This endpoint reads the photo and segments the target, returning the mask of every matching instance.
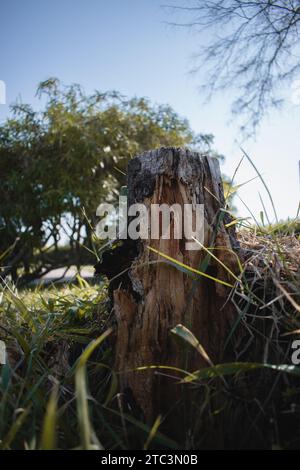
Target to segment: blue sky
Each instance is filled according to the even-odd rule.
[[[193,65],[193,56],[202,39],[184,28],[175,28],[168,25],[167,21],[180,20],[179,16],[173,16],[162,7],[163,3],[178,5],[179,1],[149,0],[26,0],[0,0],[0,44],[1,50],[0,79],[5,81],[7,89],[7,105],[0,105],[0,122],[9,114],[9,104],[19,98],[38,107],[39,103],[34,96],[37,83],[51,76],[56,76],[66,83],[80,83],[87,91],[116,89],[129,96],[146,96],[154,102],[171,104],[180,115],[187,117],[196,132],[207,132],[215,134],[217,149],[228,157],[221,170],[231,176],[241,157],[239,145],[238,122],[231,122],[230,106],[236,91],[216,95],[211,102],[205,104],[198,87],[204,77],[200,75],[194,76],[189,73]],[[255,140],[243,142],[243,146],[253,159],[266,180],[271,191],[280,217],[295,217],[300,191],[298,165],[300,158],[300,106],[295,107],[291,101],[292,90],[283,90],[287,99],[285,107],[279,112],[273,112],[263,122]],[[269,205],[263,187],[257,180],[243,187],[240,193],[242,198],[257,216],[261,209],[259,197],[260,191],[269,211]],[[244,162],[237,176],[237,183],[241,183],[256,175],[248,164]],[[247,212],[241,203],[236,201],[240,214],[247,216]]]

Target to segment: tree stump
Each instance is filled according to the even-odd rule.
[[[207,352],[212,362],[217,363],[228,359],[224,353],[224,344],[234,315],[232,303],[228,300],[231,288],[202,276],[193,279],[183,271],[165,263],[165,259],[148,248],[150,246],[156,250],[194,269],[204,269],[208,275],[231,284],[235,281],[224,268],[204,250],[186,250],[186,239],[164,238],[154,239],[149,238],[142,240],[123,240],[118,247],[104,254],[102,261],[97,268],[97,272],[106,274],[111,281],[110,288],[117,327],[115,370],[119,373],[121,390],[131,395],[142,410],[147,421],[151,421],[160,413],[165,413],[180,396],[180,388],[175,380],[165,376],[177,374],[167,370],[163,376],[152,369],[137,371],[140,367],[160,365],[182,368],[192,371],[208,365],[196,351],[189,354],[186,364],[186,356],[170,334],[170,330],[179,324],[189,328]],[[130,161],[128,167],[128,204],[143,203],[149,212],[152,204],[178,204],[182,207],[186,204],[204,204],[204,247],[214,247],[213,254],[232,271],[237,273],[237,259],[233,252],[238,248],[234,228],[225,228],[230,219],[224,210],[224,196],[218,160],[185,149],[177,148],[163,148],[146,152]]]

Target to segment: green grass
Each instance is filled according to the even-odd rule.
[[[76,392],[75,381],[76,375],[83,375],[76,368],[83,350],[105,327],[107,314],[101,306],[105,298],[105,290],[90,286],[85,283],[80,287],[73,286],[60,289],[51,288],[46,290],[40,289],[18,292],[8,285],[3,288],[0,309],[0,338],[6,343],[8,359],[7,364],[1,367],[0,398],[0,448],[48,448],[58,446],[64,448],[74,448],[82,445],[78,436],[78,430],[81,425],[76,409],[76,396],[80,394],[80,381]],[[107,393],[110,379],[109,374],[98,365],[98,358],[103,355],[98,352],[94,354],[89,373],[99,375],[99,393]]]
[[[119,405],[117,376],[112,369],[112,356],[111,343],[112,331],[108,325],[110,313],[107,303],[106,285],[91,286],[81,279],[81,285],[59,288],[42,288],[17,292],[12,286],[7,285],[2,288],[0,309],[0,339],[5,342],[7,350],[7,364],[0,366],[0,449],[125,449],[133,444],[139,448],[148,447],[151,443],[156,446],[175,448],[175,442],[138,420],[133,416],[127,416]]]
[[[194,348],[207,363],[207,368],[191,371],[176,370],[182,392],[180,402],[170,403],[170,412],[147,425],[138,410],[129,407],[125,408],[119,392],[118,374],[113,370],[115,337],[114,322],[105,284],[91,285],[79,277],[77,285],[18,290],[12,284],[3,284],[0,293],[0,340],[5,342],[7,350],[7,364],[0,366],[0,449],[229,449],[261,448],[286,449],[300,448],[300,366],[291,364],[292,342],[300,337],[300,246],[298,218],[283,223],[269,224],[269,217],[262,212],[260,220],[255,227],[241,219],[235,221],[244,255],[240,260],[240,273],[232,275],[231,298],[236,310],[235,320],[229,331],[225,347],[231,348],[234,344],[235,361],[228,364],[212,364],[205,351],[192,332],[180,324],[169,331],[189,347]],[[192,273],[189,267],[170,258],[166,261],[189,275],[205,275],[202,269]],[[172,375],[172,369],[162,364],[155,364],[156,374]],[[208,247],[203,247],[209,259],[218,254]]]

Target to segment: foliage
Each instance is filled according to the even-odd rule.
[[[56,79],[49,79],[39,85],[37,92],[42,101],[42,110],[36,111],[29,105],[17,104],[12,107],[12,115],[0,128],[0,167],[2,190],[0,202],[0,252],[12,247],[6,258],[7,269],[2,272],[3,277],[10,272],[16,280],[18,273],[29,280],[52,268],[72,264],[82,264],[86,250],[80,249],[81,243],[92,249],[92,227],[97,206],[105,200],[113,200],[126,180],[126,171],[128,160],[140,152],[161,146],[196,146],[202,151],[212,151],[213,135],[194,135],[185,119],[181,119],[169,105],[153,105],[145,98],[128,99],[116,92],[86,94],[78,84],[65,87]],[[59,242],[69,244],[70,251],[66,258],[59,250]]]
[[[90,286],[80,277],[78,286],[17,291],[11,284],[5,284],[2,289],[0,309],[0,339],[6,342],[8,362],[0,368],[0,445],[2,449],[48,449],[52,448],[65,449],[130,449],[135,448],[166,449],[253,448],[294,449],[300,446],[299,418],[300,408],[299,381],[299,367],[291,364],[292,341],[299,336],[299,268],[300,246],[297,234],[286,235],[286,226],[282,233],[279,227],[251,227],[239,230],[239,240],[246,255],[240,275],[241,282],[236,283],[231,295],[237,314],[228,337],[228,344],[240,325],[244,332],[235,343],[236,362],[227,364],[213,364],[196,337],[185,326],[177,325],[170,333],[199,352],[199,357],[205,358],[208,367],[200,370],[182,371],[176,369],[176,387],[183,387],[180,402],[169,404],[173,411],[156,419],[152,426],[148,426],[134,408],[124,408],[118,393],[118,376],[113,368],[114,344],[105,285]],[[174,372],[172,367],[160,364],[149,366],[171,380]],[[185,418],[174,422],[174,412],[185,409]]]
[[[7,354],[7,364],[0,366],[0,449],[94,449],[103,447],[124,449],[133,437],[140,446],[152,444],[169,448],[174,447],[174,442],[158,432],[153,433],[149,427],[130,416],[124,418],[121,414],[117,398],[117,378],[112,369],[112,351],[108,336],[112,333],[107,324],[109,315],[106,306],[106,286],[90,286],[79,277],[80,285],[59,289],[53,288],[18,291],[8,284],[2,290],[2,300],[0,308],[0,339],[6,342]],[[127,430],[122,426],[125,419]]]

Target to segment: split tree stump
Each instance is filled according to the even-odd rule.
[[[149,246],[197,270],[204,260],[209,261],[205,272],[212,276],[230,283],[235,282],[225,269],[203,250],[186,251],[185,240],[165,239],[146,240],[125,240],[119,247],[105,253],[97,271],[106,274],[112,281],[110,287],[117,326],[115,369],[119,374],[121,390],[131,393],[148,421],[152,421],[159,413],[165,413],[179,396],[180,388],[174,379],[158,374],[153,370],[136,371],[140,366],[161,365],[185,368],[192,371],[209,365],[195,351],[189,355],[187,365],[185,355],[170,334],[170,330],[179,324],[189,327],[215,364],[224,361],[224,343],[234,316],[232,305],[228,299],[231,289],[204,277],[199,277],[195,280],[169,264],[163,263],[164,259],[147,248]],[[150,211],[151,204],[204,204],[205,226],[204,246],[217,248],[212,252],[233,271],[237,273],[237,261],[232,251],[238,248],[234,229],[224,227],[230,220],[224,210],[224,196],[218,160],[179,148],[162,148],[157,150],[146,152],[130,161],[128,167],[128,204],[144,203]],[[115,275],[127,269],[124,273],[115,279]],[[173,376],[173,371],[160,371]]]

